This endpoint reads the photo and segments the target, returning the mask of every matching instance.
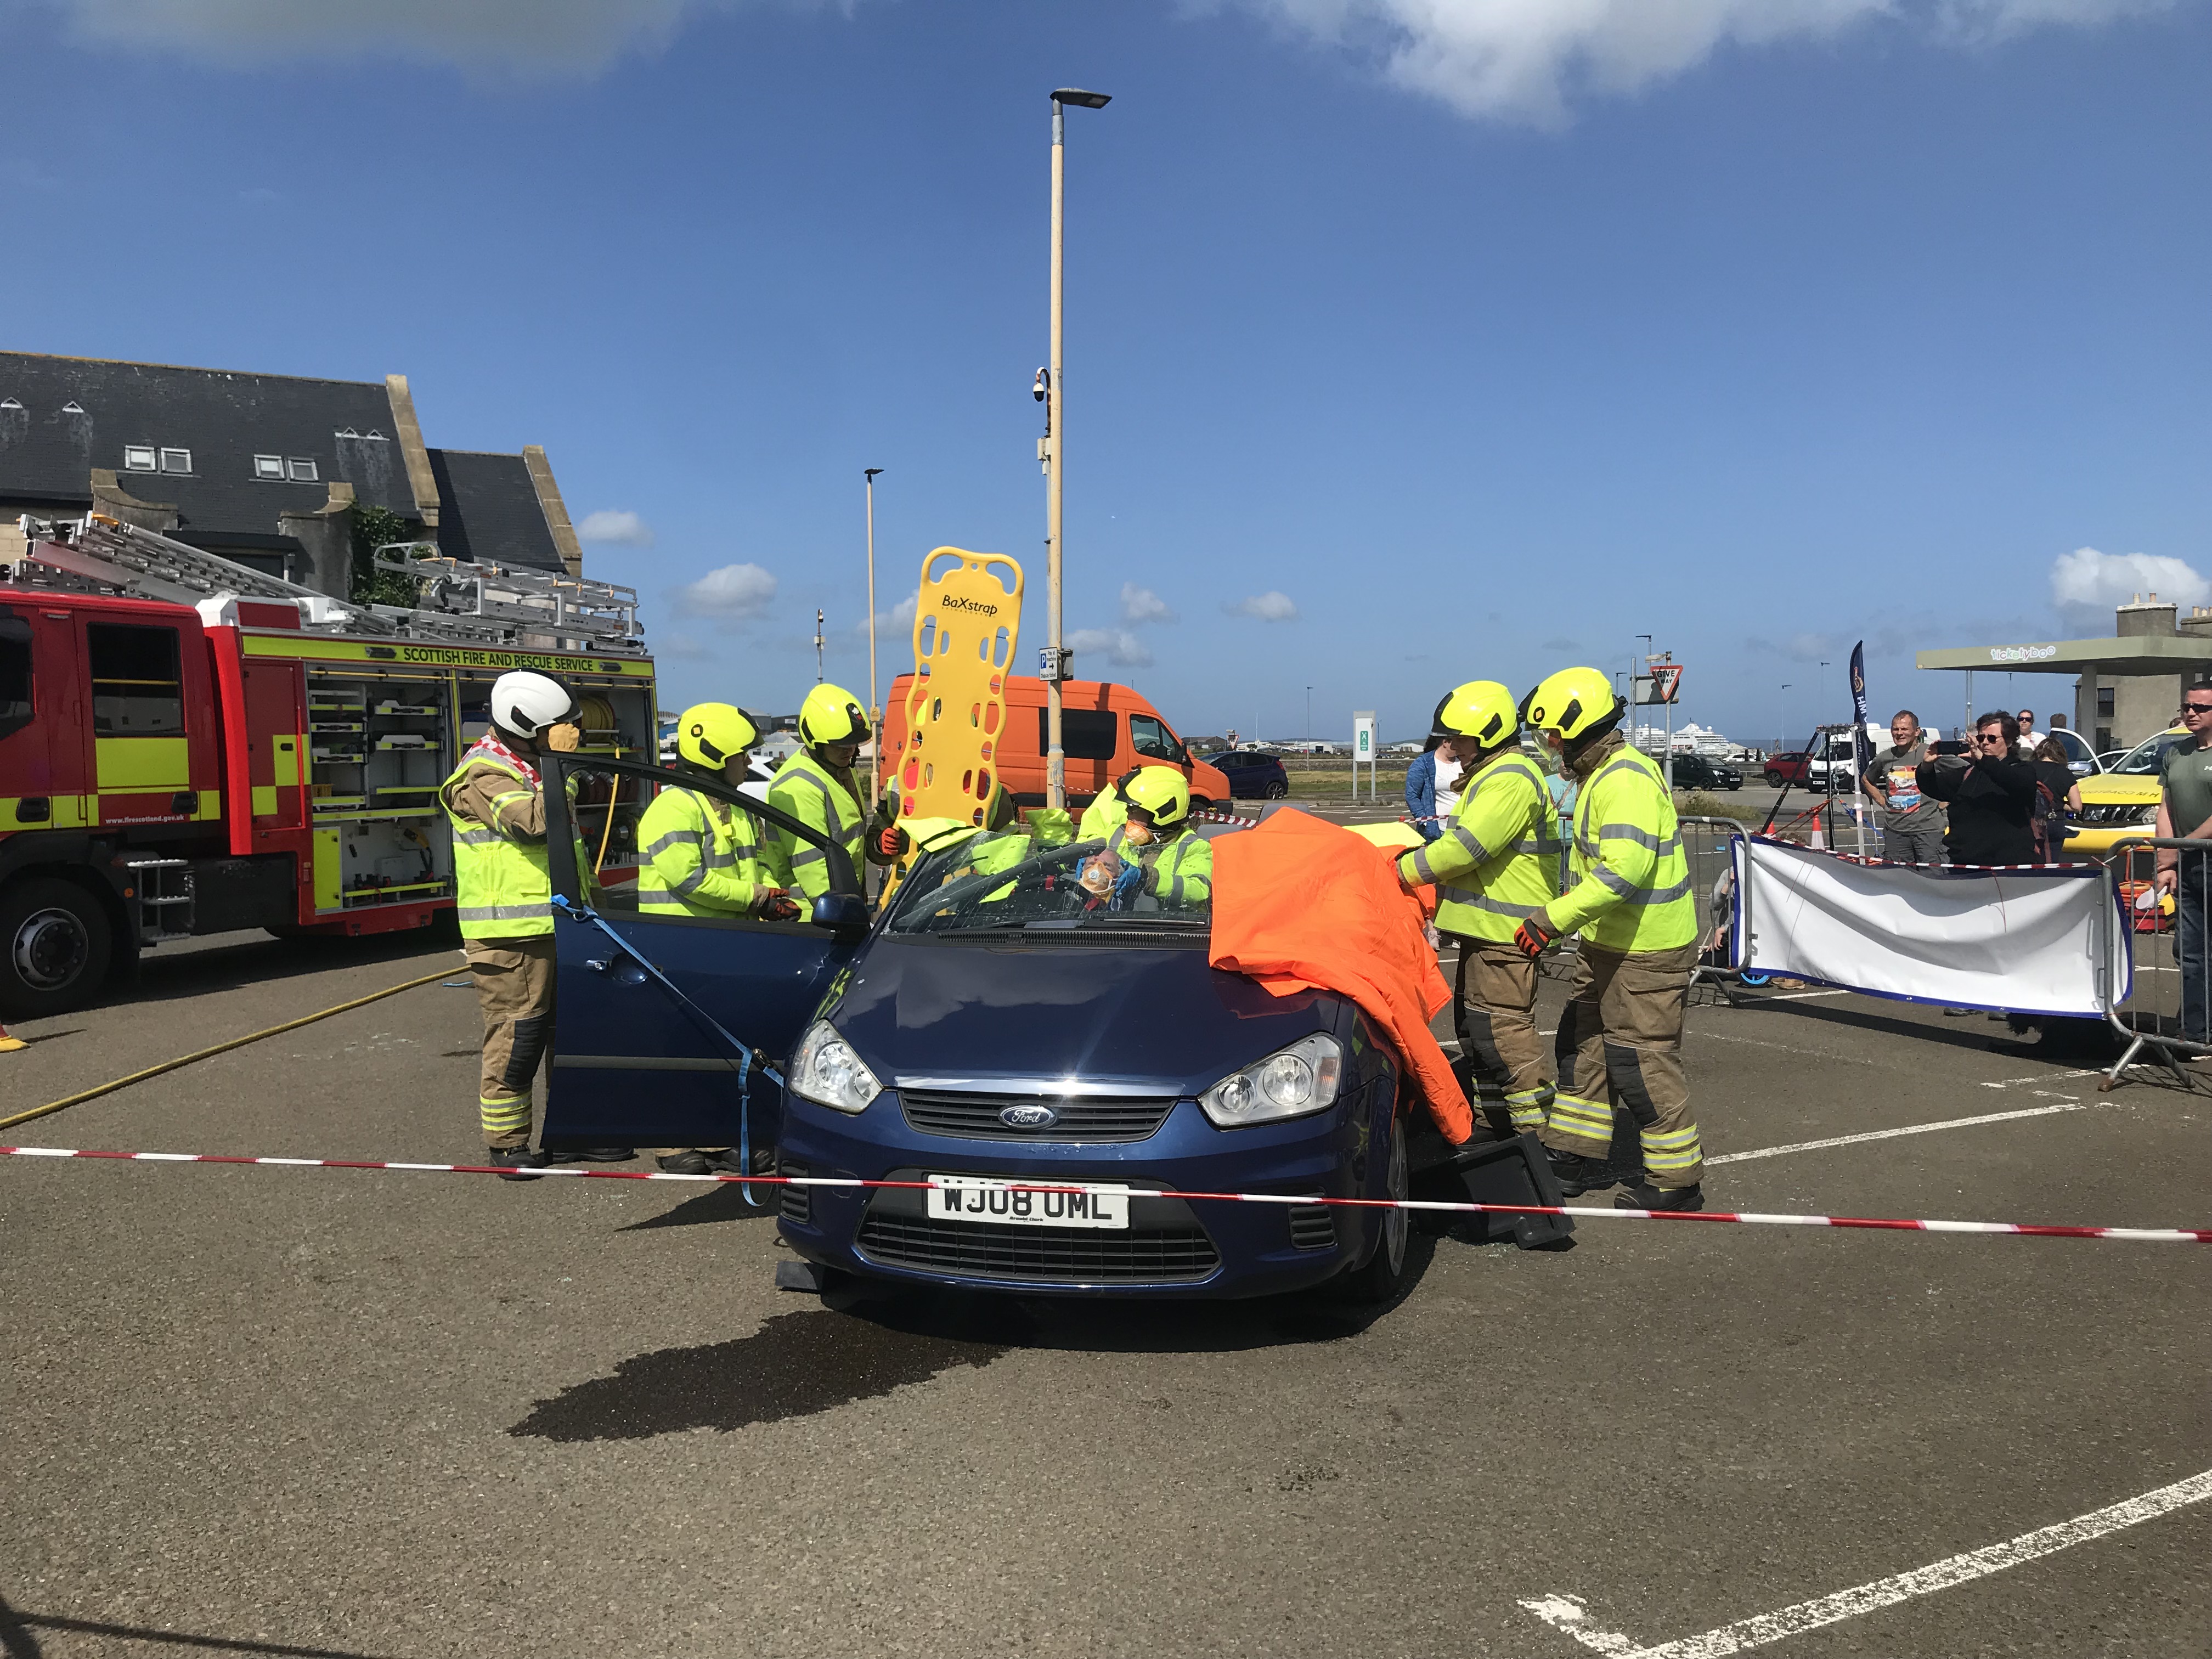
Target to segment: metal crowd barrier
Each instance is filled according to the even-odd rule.
[[[1734,844],[1749,833],[1752,827],[1734,818],[1714,816],[1685,816],[1678,818],[1678,833],[1682,842],[1691,889],[1699,910],[1699,961],[1690,977],[1692,987],[1702,979],[1739,979],[1739,975],[1725,963],[1735,908]]]
[[[2106,998],[2107,1019],[2127,1045],[2106,1073],[2103,1088],[2112,1088],[2144,1051],[2179,1071],[2184,1059],[2212,1050],[2212,976],[2206,973],[2206,945],[2212,934],[2212,841],[2143,836],[2118,842],[2100,858],[2118,884],[2124,918],[2132,933],[2133,985],[2124,1002],[2116,994]],[[2157,891],[2155,878],[2160,854],[2174,854],[2179,877],[2171,898]]]

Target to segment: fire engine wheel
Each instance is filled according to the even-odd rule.
[[[12,884],[0,898],[0,1012],[10,1018],[25,1018],[66,1012],[87,1000],[106,977],[113,945],[109,921],[97,898],[70,881],[51,877],[33,878]]]

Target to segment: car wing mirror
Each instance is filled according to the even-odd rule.
[[[865,901],[852,893],[832,892],[823,895],[815,901],[811,919],[812,925],[827,929],[842,939],[865,934],[870,927],[870,918]]]

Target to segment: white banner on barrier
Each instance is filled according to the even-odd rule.
[[[2100,1017],[2131,991],[2131,942],[2110,872],[2092,865],[1953,870],[1856,861],[1754,835],[1735,843],[1735,965],[1747,971],[1806,979],[1900,1000],[2025,1013]]]

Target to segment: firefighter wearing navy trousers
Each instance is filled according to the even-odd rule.
[[[501,675],[491,688],[489,730],[478,738],[441,788],[439,799],[451,824],[457,892],[456,915],[485,1028],[477,1109],[491,1163],[507,1171],[503,1179],[528,1180],[551,1160],[532,1148],[532,1082],[552,1039],[555,982],[553,917],[542,780],[536,763],[545,751],[573,752],[580,739],[575,699],[565,686],[543,673],[514,672]],[[629,1149],[605,1148],[574,1155],[593,1161],[621,1162],[634,1155]],[[590,868],[579,848],[580,870]]]
[[[1568,1196],[1626,1181],[1618,1207],[1692,1212],[1703,1208],[1701,1144],[1690,1106],[1680,1054],[1686,989],[1697,956],[1698,918],[1672,798],[1657,763],[1627,744],[1617,728],[1627,708],[1603,672],[1580,666],[1554,673],[1530,693],[1522,712],[1579,782],[1572,861],[1576,884],[1521,924],[1516,941],[1532,959],[1564,934],[1581,933],[1577,969],[1555,1040],[1561,1081],[1542,1138]],[[1609,1162],[1616,1104],[1631,1114],[1638,1131],[1641,1160],[1631,1168]]]
[[[1475,681],[1455,688],[1437,707],[1431,732],[1462,768],[1458,808],[1437,840],[1401,854],[1396,865],[1401,883],[1409,889],[1434,883],[1437,890],[1437,928],[1458,944],[1455,1031],[1474,1086],[1470,1092],[1493,1129],[1540,1133],[1555,1093],[1553,1066],[1533,1016],[1537,982],[1536,962],[1514,944],[1517,927],[1558,895],[1560,846],[1557,817],[1541,769],[1519,748],[1521,720],[1511,691],[1497,681]]]
[[[847,852],[857,879],[861,866],[866,811],[853,768],[871,730],[865,711],[853,693],[834,684],[818,684],[804,700],[797,723],[802,748],[779,767],[767,798],[771,805],[817,830]],[[775,832],[778,866],[803,904],[809,907],[830,890],[830,866],[823,849],[784,832]]]
[[[750,916],[769,920],[796,920],[799,909],[776,881],[765,835],[752,814],[707,791],[671,785],[655,796],[641,819],[638,832],[641,861],[636,884],[640,915],[700,918]],[[738,707],[714,702],[684,709],[676,723],[676,771],[736,787],[745,780],[750,750],[758,737],[757,724]],[[754,1148],[757,1170],[744,1170],[736,1150],[725,1146],[648,1148],[662,1170],[679,1174],[754,1173],[767,1167],[774,1154],[767,1148]]]

